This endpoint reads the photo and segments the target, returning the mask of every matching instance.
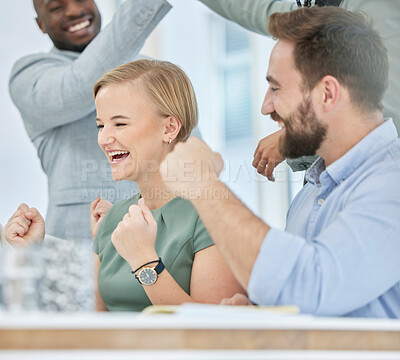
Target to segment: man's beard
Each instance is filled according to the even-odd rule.
[[[280,136],[278,149],[282,155],[287,158],[297,158],[303,156],[308,156],[315,155],[317,151],[326,137],[327,126],[321,123],[316,114],[312,105],[311,99],[308,96],[298,107],[295,112],[286,119],[281,118],[276,112],[272,113],[271,116],[276,121],[281,120],[285,127],[285,132]]]

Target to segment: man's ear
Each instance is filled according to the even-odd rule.
[[[46,34],[47,32],[44,25],[37,16],[35,19],[38,26],[43,33]]]
[[[168,116],[164,121],[164,128],[163,141],[167,143],[169,143],[175,140],[179,133],[182,127],[182,124],[180,120],[173,116]]]
[[[341,85],[338,80],[334,77],[330,75],[325,75],[322,79],[320,83],[320,87],[322,104],[324,111],[328,112],[332,110],[336,105],[340,99]]]

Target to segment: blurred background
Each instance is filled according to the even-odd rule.
[[[152,57],[170,61],[180,66],[192,81],[198,99],[200,114],[199,127],[204,140],[215,150],[221,153],[226,163],[221,178],[251,210],[272,226],[282,229],[285,225],[285,217],[290,201],[302,186],[303,173],[292,173],[284,162],[275,171],[275,184],[257,174],[252,165],[254,151],[260,139],[277,130],[276,123],[261,114],[261,106],[267,87],[266,76],[269,54],[275,42],[270,38],[252,33],[220,17],[195,0],[168,0],[174,6],[147,41],[141,53]],[[48,51],[52,45],[47,36],[41,33],[35,22],[35,14],[31,0],[7,1],[0,15],[0,42],[1,48],[0,71],[0,223],[4,225],[21,202],[36,207],[45,216],[48,198],[46,178],[36,154],[36,150],[28,138],[18,111],[13,104],[8,93],[8,79],[14,62],[24,55]],[[96,0],[102,14],[104,26],[110,21],[115,10],[123,0]]]

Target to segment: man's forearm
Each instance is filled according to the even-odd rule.
[[[295,2],[287,0],[282,1],[270,0],[199,0],[208,7],[220,15],[238,24],[251,31],[262,34],[269,35],[268,28],[268,19],[271,14],[275,12],[286,12],[294,9],[297,7]]]
[[[247,288],[252,269],[258,255],[260,247],[270,227],[251,212],[223,183],[217,181],[210,184],[208,188],[203,190],[202,194],[203,195],[191,200],[205,226],[220,252],[243,287]]]

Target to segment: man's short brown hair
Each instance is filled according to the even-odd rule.
[[[295,65],[302,75],[305,83],[304,89],[310,91],[326,75],[334,76],[340,83],[348,89],[353,103],[363,111],[371,111],[382,110],[382,100],[388,85],[388,73],[389,69],[387,51],[379,35],[372,27],[365,15],[359,12],[351,12],[340,8],[332,7],[321,8],[317,7],[311,7],[285,13],[276,13],[270,16],[269,29],[272,36],[277,39],[295,42],[294,59]]]

